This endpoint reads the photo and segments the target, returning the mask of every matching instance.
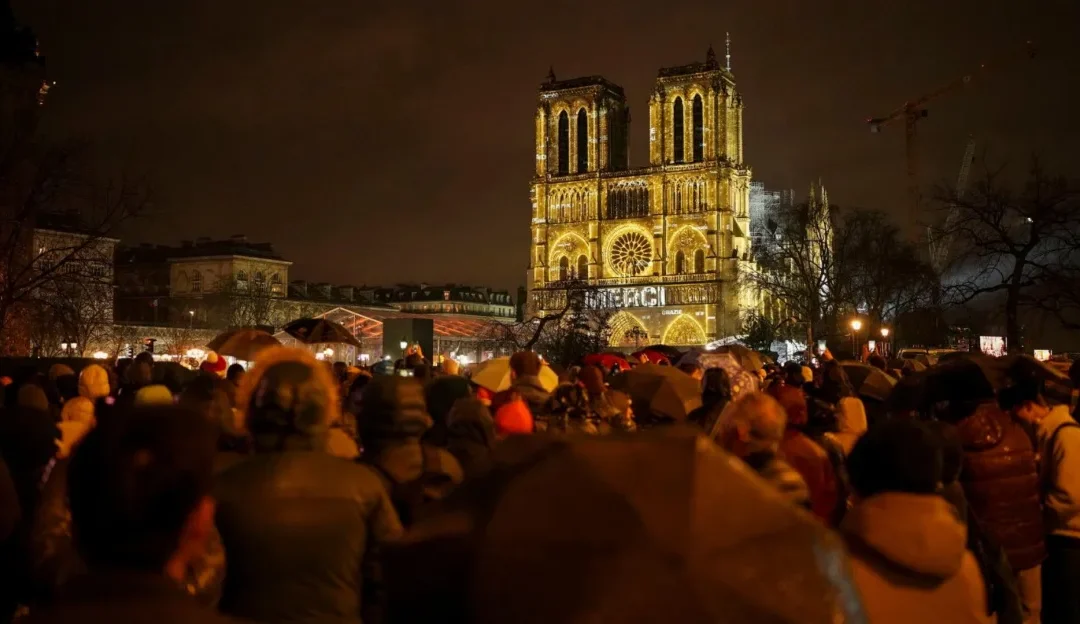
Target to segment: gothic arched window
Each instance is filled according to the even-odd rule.
[[[569,257],[563,256],[559,262],[559,280],[564,281],[569,279]]]
[[[202,275],[197,271],[193,271],[191,279],[191,292],[196,293],[201,293],[202,289]]]
[[[705,272],[705,253],[703,249],[699,249],[695,251],[694,258],[694,272],[700,274]]]
[[[579,173],[587,172],[588,168],[588,125],[586,109],[582,108],[578,110],[576,127],[577,171]]]
[[[565,175],[569,173],[569,119],[566,111],[562,111],[559,116],[558,125],[558,167],[557,171],[559,175]]]
[[[684,109],[683,102],[681,97],[677,97],[674,102],[673,107],[673,159],[675,163],[684,163]]]
[[[692,107],[693,147],[693,162],[702,162],[704,155],[703,113],[703,103],[700,95],[696,95],[693,100]]]
[[[680,250],[676,253],[675,260],[675,273],[680,275],[686,273],[686,260],[684,252]]]
[[[577,272],[576,277],[579,279],[584,280],[588,278],[588,258],[584,255],[579,255],[577,262]]]

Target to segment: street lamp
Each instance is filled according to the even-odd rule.
[[[880,331],[883,338],[883,343],[885,354],[883,355],[887,356],[891,350],[889,349],[888,338],[890,333],[890,329],[886,327],[882,327]]]
[[[862,321],[856,318],[851,321],[850,325],[853,331],[852,335],[852,339],[853,357],[858,360],[857,339],[857,332],[861,329],[862,325]]]
[[[408,342],[406,339],[402,338],[403,339],[399,342],[399,346],[401,350],[401,357],[403,361],[406,354],[406,350],[408,347]]]
[[[190,310],[188,311],[189,317],[189,331],[193,326],[193,319],[195,314],[195,310]]]

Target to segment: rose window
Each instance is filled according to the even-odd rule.
[[[623,276],[636,276],[642,273],[650,264],[652,260],[652,245],[646,236],[638,232],[629,232],[618,237],[611,246],[610,261],[613,269]]]

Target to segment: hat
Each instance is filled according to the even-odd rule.
[[[520,434],[530,434],[534,432],[534,423],[532,414],[524,400],[517,398],[499,407],[494,416],[494,423],[497,436],[502,437]]]
[[[65,403],[61,412],[61,422],[76,422],[92,424],[95,422],[95,411],[93,401],[86,397],[80,396],[71,399]]]
[[[221,376],[225,374],[228,366],[224,358],[220,357],[216,352],[210,351],[207,355],[206,359],[200,364],[199,370],[205,372]]]
[[[102,367],[96,364],[91,364],[82,369],[79,378],[79,395],[94,400],[110,395],[110,385],[108,372]]]
[[[806,366],[802,366],[801,371],[802,379],[804,383],[813,383],[814,379],[813,371],[810,367]]]
[[[311,353],[301,349],[281,347],[271,347],[260,352],[254,368],[242,378],[237,395],[237,407],[244,411],[247,428],[256,436],[256,447],[262,446],[259,436],[268,433],[267,444],[278,444],[281,434],[294,434],[317,442],[316,446],[324,446],[330,423],[340,420],[340,402],[338,396],[338,387],[328,367],[316,360]]]
[[[48,379],[54,382],[57,378],[70,375],[75,375],[74,370],[65,364],[56,363],[51,366],[48,371]]]
[[[18,406],[45,412],[49,411],[49,402],[45,391],[38,385],[31,383],[25,383],[18,391],[16,401]]]
[[[535,352],[529,351],[520,351],[513,354],[510,358],[509,365],[514,374],[519,376],[530,375],[538,375],[542,366],[541,360]]]
[[[393,376],[381,376],[375,378],[364,387],[361,404],[361,413],[358,420],[361,439],[367,444],[372,440],[391,438],[419,437],[431,427],[433,422],[427,411],[423,387],[419,382],[412,378]]]
[[[158,384],[153,384],[141,388],[135,393],[134,404],[141,407],[146,406],[173,405],[173,395],[166,386]]]
[[[444,375],[458,375],[460,371],[460,366],[458,362],[449,358],[447,358],[442,361],[441,368]]]

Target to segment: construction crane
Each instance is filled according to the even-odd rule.
[[[927,226],[927,237],[931,264],[937,275],[942,275],[948,261],[949,249],[951,241],[948,233],[956,219],[959,208],[955,204],[949,207],[943,224],[940,229],[936,229],[932,226]],[[957,199],[962,198],[967,188],[970,171],[974,158],[976,143],[972,136],[967,143],[955,188],[955,195]]]
[[[969,85],[979,73],[985,73],[990,67],[1001,65],[1005,61],[1013,60],[1013,55],[1010,54],[994,64],[982,63],[977,70],[960,77],[933,91],[907,102],[886,116],[867,119],[872,133],[879,133],[885,126],[903,120],[905,129],[905,143],[908,192],[913,208],[917,208],[919,197],[918,189],[919,171],[919,164],[916,139],[918,122],[929,115],[925,106],[931,101]],[[1030,41],[1026,43],[1026,56],[1030,59],[1035,57],[1035,50]]]

